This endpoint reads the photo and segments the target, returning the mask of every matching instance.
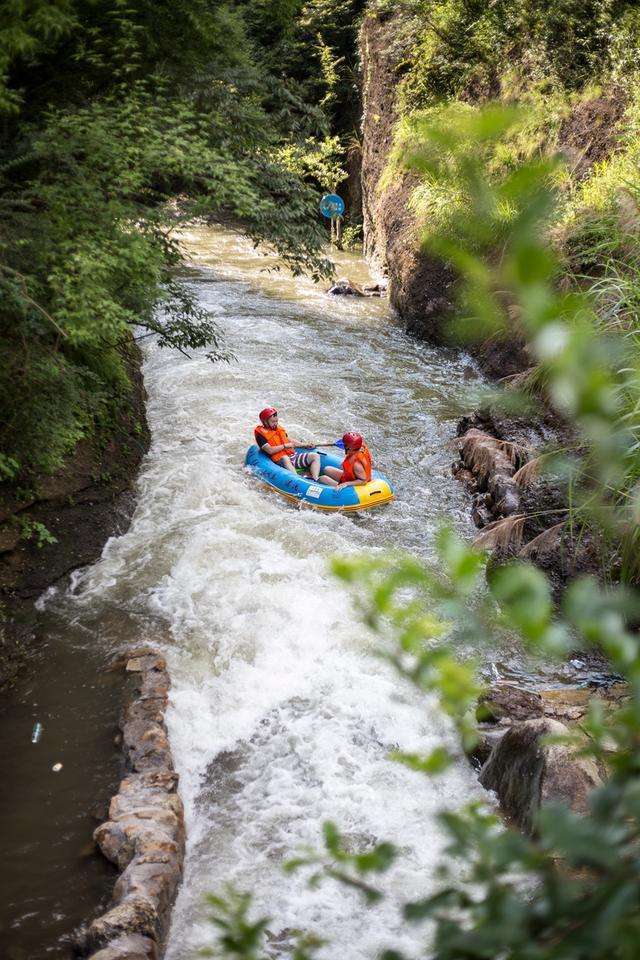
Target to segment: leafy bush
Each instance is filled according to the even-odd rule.
[[[160,344],[184,350],[205,348],[211,360],[228,358],[219,329],[182,287],[175,271],[182,254],[173,234],[179,222],[204,215],[238,223],[257,242],[273,248],[294,272],[308,271],[319,279],[331,270],[320,249],[325,237],[316,212],[320,186],[341,176],[335,139],[310,146],[308,133],[327,121],[266,67],[267,53],[251,35],[252,4],[190,0],[177,4],[136,0],[125,6],[113,0],[97,5],[80,0],[37,1],[23,19],[21,4],[5,10],[0,48],[0,99],[5,135],[0,152],[0,402],[3,412],[0,440],[6,465],[3,476],[55,470],[80,438],[90,436],[113,404],[127,404],[129,393],[122,348],[136,326],[158,334]],[[285,28],[299,4],[265,2],[261,11]]]
[[[633,51],[638,49],[640,26],[634,4],[628,0],[500,0],[489,4],[476,0],[415,0],[406,5],[414,17],[415,42],[408,54],[408,68],[403,83],[403,100],[405,113],[425,107],[445,99],[476,99],[499,95],[504,78],[514,66],[526,85],[542,83],[550,90],[557,87],[575,91],[605,73],[621,70],[635,62]]]

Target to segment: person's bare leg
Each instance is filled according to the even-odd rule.
[[[310,453],[307,469],[314,481],[318,481],[321,467],[321,462],[320,455],[316,453]]]
[[[278,466],[281,466],[290,471],[295,473],[296,471],[294,466],[288,455],[283,456],[277,463]]]
[[[318,477],[319,482],[327,486],[336,487],[339,483],[342,476],[342,470],[338,467],[326,466],[323,475]]]

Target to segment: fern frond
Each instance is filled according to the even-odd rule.
[[[504,551],[508,549],[519,550],[522,545],[524,528],[526,516],[522,514],[513,514],[515,515],[494,522],[488,525],[483,530],[473,541],[474,547],[485,550],[496,550]]]
[[[528,559],[546,552],[556,547],[560,541],[561,534],[566,525],[566,520],[559,523],[544,531],[529,542],[519,551],[518,556],[523,559]]]
[[[535,479],[539,476],[540,471],[545,455],[541,455],[530,460],[517,470],[513,477],[515,483],[523,487],[527,486]]]

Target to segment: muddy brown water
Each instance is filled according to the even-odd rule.
[[[114,741],[123,688],[121,676],[101,672],[105,653],[87,639],[87,631],[54,614],[41,615],[37,633],[44,639],[31,662],[29,675],[11,691],[0,712],[0,749],[2,780],[0,791],[0,845],[3,853],[0,886],[0,956],[5,960],[32,960],[70,957],[68,934],[109,897],[116,871],[95,850],[90,836],[121,773],[121,753]],[[43,726],[39,742],[31,743],[36,722]],[[58,773],[51,768],[60,762],[63,766]]]

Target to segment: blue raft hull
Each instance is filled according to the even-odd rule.
[[[257,445],[253,445],[248,449],[245,459],[245,467],[269,488],[292,502],[302,503],[315,509],[326,510],[356,511],[367,509],[390,502],[395,496],[387,479],[378,471],[374,470],[372,480],[366,484],[338,489],[323,485],[278,466],[265,454],[261,452]],[[319,451],[323,470],[326,465],[341,468],[342,458]]]

